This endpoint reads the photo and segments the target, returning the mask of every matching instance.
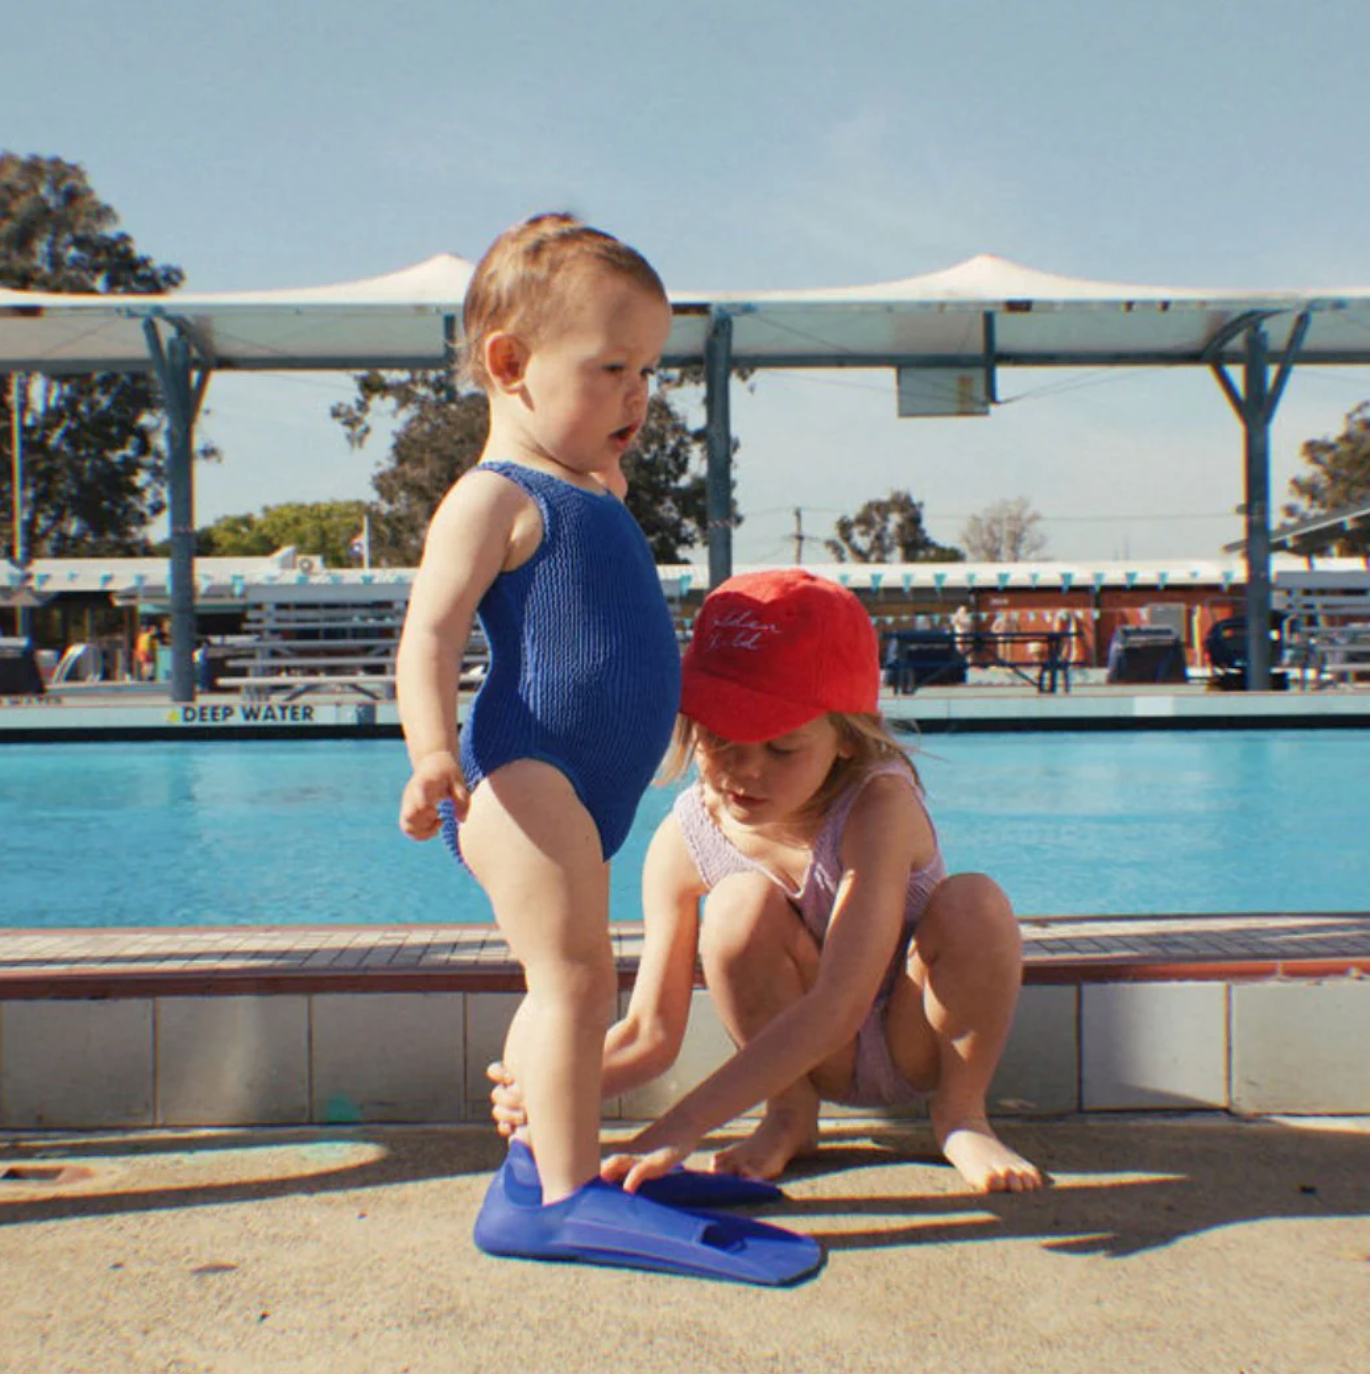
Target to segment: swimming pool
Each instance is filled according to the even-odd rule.
[[[490,918],[484,897],[437,844],[416,845],[399,834],[393,817],[408,768],[400,743],[380,742],[10,744],[0,749],[0,926],[21,928],[329,923],[484,922]],[[1023,915],[1056,914],[1360,910],[1370,909],[1370,733],[1352,730],[938,736],[927,739],[917,757],[951,869],[982,869],[998,877]],[[639,919],[641,860],[653,827],[670,806],[671,792],[653,788],[613,869],[614,919]]]

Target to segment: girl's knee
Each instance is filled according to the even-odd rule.
[[[979,918],[992,919],[1015,918],[1009,897],[995,880],[983,873],[959,873],[948,876],[935,890],[929,908],[944,907],[958,913],[969,913],[971,919]]]
[[[962,949],[983,954],[993,951],[1018,952],[1022,946],[1017,917],[1006,893],[991,877],[977,873],[951,875],[937,887],[919,924],[916,941],[925,958],[939,952]]]
[[[771,959],[788,951],[801,927],[794,909],[774,883],[761,874],[734,874],[720,882],[705,899],[700,936],[700,954],[706,964],[730,963],[753,957]]]

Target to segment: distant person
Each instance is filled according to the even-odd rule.
[[[1080,631],[1076,616],[1073,611],[1067,608],[1062,608],[1057,612],[1055,620],[1055,631],[1059,638],[1059,655],[1067,667],[1077,659],[1078,643]]]
[[[684,659],[681,717],[671,760],[680,772],[695,762],[699,778],[677,801],[651,841],[643,878],[645,942],[628,1012],[605,1039],[603,1091],[617,1095],[656,1077],[673,1061],[684,1036],[697,955],[721,1018],[739,1048],[733,1057],[605,1165],[631,1189],[662,1175],[694,1150],[705,1135],[764,1101],[765,1114],[746,1139],[714,1157],[718,1171],[770,1179],[817,1145],[821,1100],[873,1108],[927,1101],[938,1146],[973,1189],[1023,1191],[1041,1187],[1041,1172],[1000,1140],[987,1119],[986,1095],[1008,1037],[1021,979],[1021,940],[1013,911],[1000,887],[983,875],[948,876],[915,769],[878,714],[879,666],[876,638],[867,611],[850,591],[797,569],[734,576],[706,597]],[[522,1121],[518,1076],[495,1064],[495,1116],[507,1132]]]
[[[140,630],[135,640],[134,651],[135,679],[141,682],[150,682],[156,680],[158,650],[160,646],[160,640],[155,626],[151,623],[147,623]]]
[[[1070,609],[1061,609],[1052,616],[1048,614],[1046,628],[1041,638],[1033,641],[1030,647],[1031,656],[1039,665],[1036,685],[1039,693],[1054,693],[1057,689],[1058,677],[1063,680],[1065,690],[1070,691],[1070,669],[1074,654],[1075,621]]]
[[[193,656],[196,684],[198,691],[212,691],[216,685],[214,666],[207,641],[201,641],[197,646]]]
[[[489,896],[498,925],[523,968],[528,991],[509,1032],[504,1055],[524,1086],[529,1134],[542,1186],[539,1213],[516,1224],[492,1221],[498,1175],[477,1223],[477,1243],[497,1253],[545,1255],[579,1213],[618,1204],[601,1196],[599,1137],[602,1044],[617,996],[609,929],[608,862],[622,844],[671,737],[679,696],[680,649],[650,548],[624,503],[623,458],[645,423],[650,387],[671,329],[671,310],[659,276],[637,251],[567,215],[542,215],[509,229],[496,240],[475,270],[464,305],[465,365],[489,399],[489,430],[480,462],[457,481],[433,515],[398,650],[396,694],[413,772],[400,802],[400,828],[418,841],[441,834]],[[463,656],[476,614],[490,646],[491,665],[459,738],[456,711]],[[624,1215],[618,1229],[631,1232],[641,1219]],[[632,1264],[632,1253],[604,1260]]]
[[[966,605],[960,604],[951,617],[951,628],[955,636],[956,649],[964,655],[969,656],[972,645],[974,626],[974,617]]]

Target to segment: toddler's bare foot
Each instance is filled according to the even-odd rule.
[[[1013,1191],[1018,1192],[1037,1190],[1043,1186],[1043,1178],[1037,1167],[1004,1144],[993,1131],[985,1117],[968,1117],[955,1122],[945,1130],[940,1127],[934,1114],[934,1129],[944,1156],[977,1192]]]
[[[817,1113],[769,1109],[748,1139],[715,1154],[712,1161],[713,1171],[764,1179],[778,1177],[793,1159],[814,1152],[818,1144]]]

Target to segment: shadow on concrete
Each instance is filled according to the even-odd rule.
[[[981,1194],[967,1193],[926,1134],[876,1132],[841,1140],[842,1130],[827,1133],[835,1142],[795,1168],[790,1178],[840,1183],[831,1197],[815,1196],[809,1187],[784,1209],[831,1250],[1031,1238],[1058,1252],[1123,1257],[1158,1248],[1209,1230],[1266,1220],[1370,1217],[1370,1129],[1342,1130],[1222,1117],[1176,1120],[1155,1117],[1079,1118],[1057,1123],[997,1122],[1011,1145],[1047,1171],[1052,1185],[1037,1194]],[[924,1185],[890,1190],[891,1166],[917,1166]],[[881,1192],[864,1189],[855,1174],[877,1170]],[[830,1231],[822,1226],[825,1215],[841,1219]],[[870,1228],[851,1224],[862,1216],[872,1218]]]
[[[503,1157],[504,1145],[492,1130],[432,1127],[320,1128],[209,1130],[193,1133],[100,1133],[87,1136],[37,1135],[0,1140],[0,1227],[50,1220],[256,1202],[277,1198],[370,1189],[493,1171]],[[159,1156],[170,1165],[180,1157],[195,1157],[201,1173],[218,1170],[216,1181],[160,1188],[154,1185],[118,1187],[123,1168],[108,1168],[102,1178],[100,1161],[139,1166],[143,1175],[153,1175]],[[6,1181],[5,1174],[53,1168],[65,1163],[94,1168],[93,1182],[66,1193],[44,1189],[41,1179]],[[222,1178],[269,1151],[296,1153],[314,1167],[282,1173],[279,1177]],[[351,1159],[366,1145],[376,1147],[373,1156]]]
[[[1035,1194],[970,1194],[936,1152],[924,1127],[831,1126],[819,1153],[791,1169],[788,1198],[757,1214],[810,1232],[830,1250],[910,1247],[953,1242],[1031,1240],[1060,1253],[1127,1257],[1214,1229],[1273,1219],[1370,1218],[1370,1130],[1352,1131],[1210,1117],[1153,1116],[1000,1122],[1008,1142],[1049,1172],[1053,1185]],[[477,1176],[498,1166],[504,1146],[491,1130],[469,1127],[353,1127],[158,1134],[27,1136],[0,1141],[0,1226],[256,1202]],[[55,1175],[64,1167],[92,1170],[92,1177],[65,1190],[39,1178],[5,1180],[5,1174]],[[158,1173],[214,1175],[208,1180],[158,1184]]]

